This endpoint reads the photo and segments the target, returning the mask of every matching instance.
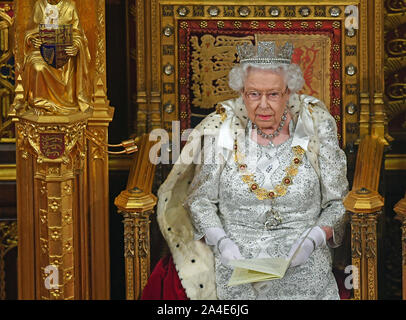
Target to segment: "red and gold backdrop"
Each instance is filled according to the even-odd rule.
[[[228,86],[228,72],[237,61],[235,48],[236,44],[249,41],[254,42],[261,39],[274,40],[280,43],[287,41],[293,42],[295,48],[293,60],[301,66],[305,79],[305,85],[302,93],[315,96],[324,101],[337,122],[339,138],[343,146],[358,139],[359,135],[360,86],[363,79],[367,79],[368,69],[360,66],[361,55],[366,56],[366,50],[360,50],[360,33],[358,29],[346,30],[345,25],[352,12],[345,14],[346,6],[353,5],[360,13],[362,4],[358,1],[345,1],[335,4],[321,2],[315,5],[305,1],[293,2],[266,2],[198,1],[185,5],[182,1],[154,0],[149,3],[136,0],[130,8],[135,11],[138,19],[147,19],[139,13],[147,11],[151,13],[151,24],[147,28],[144,20],[144,32],[138,32],[136,50],[137,81],[136,96],[137,116],[136,128],[138,135],[156,128],[166,128],[170,133],[173,121],[180,121],[182,130],[194,127],[204,116],[213,111],[215,103],[237,96]],[[152,52],[149,57],[145,52]],[[139,20],[138,29],[142,25]]]

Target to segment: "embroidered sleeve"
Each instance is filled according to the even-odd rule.
[[[196,165],[195,174],[192,182],[189,188],[187,196],[183,206],[189,211],[194,229],[194,234],[195,240],[201,239],[205,234],[207,229],[215,227],[223,228],[222,224],[218,215],[219,183],[223,160],[221,155],[216,150],[216,139],[213,137],[208,138],[206,137],[203,150],[202,163]]]
[[[326,115],[320,122],[318,130],[319,142],[319,153],[318,157],[320,172],[321,188],[322,200],[321,204],[322,210],[317,225],[322,226],[330,226],[333,230],[333,236],[328,243],[331,247],[338,247],[342,242],[345,229],[345,225],[347,221],[346,211],[343,204],[343,199],[348,192],[348,187],[346,157],[344,151],[340,148],[337,137],[336,123],[333,117],[325,111]]]

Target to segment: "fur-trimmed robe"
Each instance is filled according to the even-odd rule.
[[[244,103],[241,97],[236,99],[228,100],[219,104],[216,112],[209,115],[193,130],[178,160],[165,181],[161,186],[158,192],[157,218],[160,229],[170,249],[179,277],[188,297],[193,300],[217,299],[216,292],[214,261],[214,256],[210,247],[203,242],[194,238],[194,231],[188,211],[182,206],[187,194],[189,185],[193,179],[195,168],[195,164],[182,163],[188,156],[191,150],[199,147],[203,136],[209,132],[215,132],[222,137],[218,140],[225,149],[232,149],[234,144],[234,138],[242,139],[248,120]],[[294,137],[295,144],[300,146],[306,151],[306,155],[319,176],[318,158],[319,142],[317,135],[318,123],[331,116],[323,103],[319,100],[311,96],[292,94],[288,103],[289,111],[296,126]]]

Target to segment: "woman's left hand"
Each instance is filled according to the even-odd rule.
[[[243,258],[238,247],[231,239],[227,238],[221,242],[218,248],[221,255],[220,259],[223,265],[228,265],[231,260],[239,259],[243,259]]]
[[[316,248],[326,245],[326,234],[324,230],[317,226],[313,227],[306,237],[302,244],[303,235],[297,240],[290,250],[288,257],[290,258],[293,256],[300,245],[302,243],[300,248],[296,255],[292,260],[290,266],[293,267],[300,265],[307,261],[310,256]],[[303,234],[307,234],[308,230],[307,231]]]

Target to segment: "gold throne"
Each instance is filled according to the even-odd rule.
[[[323,0],[316,4],[306,1],[286,1],[282,3],[259,1],[244,3],[233,1],[195,1],[191,5],[175,0],[154,0],[150,1],[135,1],[130,8],[136,22],[137,40],[136,82],[137,134],[142,136],[159,127],[171,132],[174,121],[180,121],[180,135],[172,136],[176,140],[184,131],[197,125],[203,117],[215,110],[216,103],[236,96],[227,85],[228,72],[236,61],[235,47],[238,43],[268,39],[294,42],[295,48],[293,60],[301,66],[306,82],[303,93],[316,96],[324,101],[337,122],[339,142],[353,160],[354,170],[349,170],[349,179],[353,184],[353,189],[344,201],[351,218],[351,233],[348,239],[351,243],[346,258],[358,269],[359,285],[353,288],[353,298],[358,299],[377,299],[377,218],[383,206],[383,198],[377,193],[384,145],[388,144],[385,137],[385,117],[383,105],[383,29],[382,2],[344,1],[336,5]],[[126,259],[127,299],[138,299],[145,282],[137,270],[149,270],[149,254],[147,259],[142,261],[136,257],[131,256],[131,265]],[[141,174],[150,165],[138,159],[136,167]],[[140,183],[137,187],[150,194],[152,189]],[[118,207],[123,212],[132,212],[130,208]],[[358,150],[356,165],[355,158],[357,146]],[[149,152],[141,147],[140,152]],[[155,179],[151,173],[148,179]]]

